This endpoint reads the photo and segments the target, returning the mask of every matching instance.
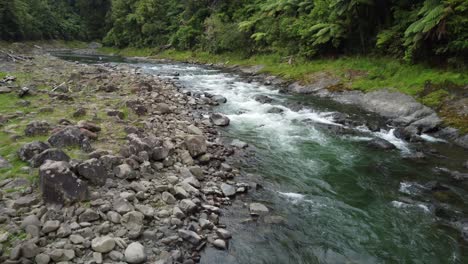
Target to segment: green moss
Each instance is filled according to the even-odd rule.
[[[422,103],[428,106],[436,108],[440,107],[443,102],[443,100],[449,96],[449,92],[445,90],[441,89],[430,93],[423,97],[421,100]]]

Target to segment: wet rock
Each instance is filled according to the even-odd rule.
[[[253,215],[261,215],[265,214],[269,212],[269,209],[264,205],[260,203],[251,203],[249,207],[250,213]]]
[[[225,250],[227,247],[226,242],[223,240],[221,239],[217,239],[213,241],[213,244],[216,248]]]
[[[33,141],[35,142],[28,143],[22,146],[18,152],[18,155],[20,159],[24,161],[28,161],[34,157],[36,155],[44,151],[45,150],[50,148],[51,147],[47,144],[43,142],[39,141]]]
[[[66,153],[59,149],[55,148],[50,148],[45,150],[39,154],[35,155],[30,161],[32,167],[36,168],[41,166],[46,160],[57,161],[63,161],[67,162],[71,159],[70,158]]]
[[[219,95],[215,95],[210,98],[215,102],[222,104],[222,103],[226,103],[227,101],[227,99],[223,96]]]
[[[241,141],[237,139],[235,139],[231,142],[231,146],[232,146],[242,149],[248,147],[248,144],[245,142]]]
[[[413,138],[418,137],[419,131],[420,130],[416,127],[411,125],[403,128],[396,128],[394,131],[394,133],[395,137],[409,141]]]
[[[377,149],[389,150],[397,148],[393,144],[386,140],[381,138],[375,138],[370,141],[369,141],[367,145],[372,148]]]
[[[94,158],[93,158],[80,163],[76,168],[76,170],[79,176],[83,177],[88,180],[92,183],[97,185],[101,185],[105,184],[107,177],[108,177],[107,172],[103,164],[98,159]]]
[[[188,241],[192,244],[196,246],[197,245],[199,245],[202,239],[198,234],[193,231],[180,229],[178,231],[178,235],[183,239]]]
[[[53,134],[48,140],[48,141],[53,147],[62,148],[78,146],[82,148],[85,151],[91,151],[91,147],[88,139],[85,134],[81,131],[79,127],[73,126],[68,126]]]
[[[115,241],[112,237],[106,236],[102,237],[97,237],[92,240],[91,245],[93,250],[97,252],[103,253],[107,253],[113,250],[115,246]]]
[[[210,116],[210,120],[214,125],[219,126],[228,126],[230,122],[229,118],[226,116],[222,114],[218,113],[214,113]]]
[[[204,137],[202,136],[190,135],[185,138],[185,145],[187,149],[192,157],[197,157],[206,153],[207,149],[206,141]]]
[[[228,230],[222,228],[219,228],[216,230],[216,234],[221,238],[227,240],[225,239],[229,239],[233,236],[232,235]]]
[[[71,171],[70,166],[67,162],[61,161],[46,161],[39,169],[40,185],[39,183],[43,198],[46,203],[65,204],[87,199],[88,195],[88,188],[86,183],[77,178],[75,174]]]
[[[134,242],[130,244],[129,244],[127,248],[125,250],[124,257],[125,255],[125,260],[127,263],[136,264],[145,262],[147,258],[145,251],[144,246],[138,242]]]
[[[264,95],[258,95],[254,97],[255,101],[262,103],[262,104],[269,103],[273,102],[273,99],[271,97]]]
[[[463,167],[466,169],[468,169],[468,160],[463,163]]]
[[[234,186],[224,183],[221,184],[221,189],[223,193],[226,197],[234,196],[236,194],[236,190]]]
[[[281,108],[277,107],[273,107],[271,108],[266,112],[269,113],[276,114],[280,114],[284,112],[285,111]]]
[[[50,124],[48,122],[44,121],[33,121],[28,124],[27,125],[24,132],[26,136],[30,136],[30,137],[34,136],[47,135],[49,132],[51,128]]]

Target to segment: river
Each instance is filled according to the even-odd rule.
[[[364,125],[356,128],[357,133],[333,133],[329,130],[323,129],[324,125],[343,126],[334,122],[335,113],[350,113],[357,118],[372,119],[378,118],[353,107],[334,103],[327,99],[281,94],[278,87],[263,84],[234,73],[204,66],[180,63],[161,63],[131,62],[145,72],[173,80],[190,93],[210,93],[226,97],[228,101],[215,109],[231,118],[231,125],[221,130],[225,140],[238,139],[249,144],[245,156],[240,162],[244,176],[239,181],[259,181],[264,188],[236,198],[232,206],[224,208],[224,216],[220,219],[234,235],[226,252],[207,247],[202,256],[201,263],[435,263],[468,263],[467,247],[461,241],[460,232],[450,227],[450,217],[441,217],[441,208],[466,216],[467,190],[434,171],[435,167],[455,167],[467,157],[465,152],[429,136],[425,136],[426,142],[415,145],[407,143],[395,137],[391,129],[372,132]],[[251,222],[246,204],[250,201],[260,201],[270,209],[269,217]],[[405,158],[419,148],[433,148],[449,158],[428,157],[423,163]],[[384,138],[397,146],[397,150],[389,151],[369,149],[365,144],[374,137]],[[95,63],[99,58],[94,56],[82,57],[61,54],[62,58]],[[274,100],[270,103],[259,103],[254,98],[260,95],[266,95]],[[433,191],[434,181],[446,187]],[[116,62],[115,58],[100,58]]]

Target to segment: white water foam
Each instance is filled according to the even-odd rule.
[[[446,143],[447,142],[446,140],[434,137],[431,136],[426,134],[421,134],[421,136],[420,137],[425,140],[429,142],[442,142]]]
[[[295,204],[296,203],[300,202],[304,200],[305,195],[297,193],[289,192],[277,192],[281,195],[285,197],[293,203]]]
[[[406,209],[416,208],[417,209],[421,209],[426,213],[430,213],[431,211],[427,205],[423,204],[410,204],[399,201],[393,201],[392,200],[391,205],[397,208]]]

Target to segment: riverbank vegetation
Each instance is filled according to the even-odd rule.
[[[155,55],[160,58],[243,65],[263,65],[263,71],[291,80],[298,80],[306,83],[313,74],[319,71],[329,72],[344,80],[346,89],[357,89],[365,91],[389,87],[414,96],[427,105],[437,109],[442,107],[444,101],[460,94],[459,90],[468,83],[467,65],[468,57],[468,2],[463,0],[428,0],[406,1],[380,0],[234,0],[224,1],[202,0],[173,0],[165,1],[143,0],[56,1],[44,0],[8,0],[0,3],[0,39],[12,41],[45,39],[90,40],[102,41],[105,45],[101,52],[137,56]]]

